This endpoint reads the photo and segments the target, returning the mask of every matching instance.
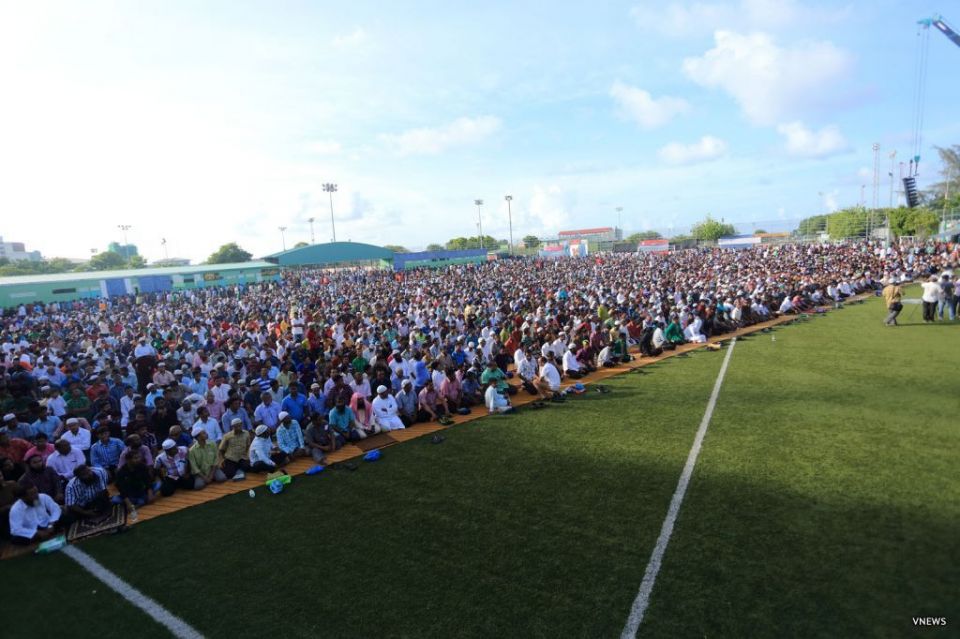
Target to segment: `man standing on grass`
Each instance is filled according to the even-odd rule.
[[[888,310],[888,314],[884,323],[889,326],[897,326],[897,317],[902,310],[902,291],[900,286],[891,278],[884,288],[882,293],[886,306]]]
[[[934,322],[936,317],[936,310],[942,295],[942,290],[940,286],[936,275],[932,275],[927,282],[922,283],[922,292],[923,318],[924,322]]]

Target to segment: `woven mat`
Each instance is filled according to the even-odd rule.
[[[126,524],[126,511],[124,505],[113,505],[110,513],[94,520],[80,520],[73,523],[70,527],[67,538],[70,543],[85,538],[110,532]]]

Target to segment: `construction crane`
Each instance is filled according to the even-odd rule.
[[[922,144],[923,117],[924,117],[930,26],[934,27],[941,32],[956,45],[960,47],[960,35],[939,14],[935,16],[918,21],[919,29],[918,34],[919,42],[916,67],[916,83],[914,93],[913,150],[913,156],[910,162],[910,169],[907,176],[903,178],[904,190],[908,206],[912,208],[919,204],[919,194],[916,184],[916,178],[919,172],[920,153]]]

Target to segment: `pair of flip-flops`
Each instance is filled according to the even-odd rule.
[[[432,444],[439,444],[445,441],[445,437],[438,433],[432,436],[430,440],[431,445]]]
[[[444,426],[449,426],[453,424],[454,424],[454,420],[447,416],[442,416],[437,419],[438,423]]]
[[[602,385],[596,385],[595,387],[597,392],[604,394],[610,393],[611,391],[609,387]]]
[[[358,469],[358,464],[354,462],[348,461],[336,463],[330,466],[331,469],[338,470],[343,470],[354,471]]]
[[[546,403],[543,401],[535,401],[530,404],[531,408],[535,410],[546,408]]]

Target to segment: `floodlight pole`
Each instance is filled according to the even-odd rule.
[[[332,241],[336,243],[336,238],[334,212],[332,198],[333,193],[337,191],[337,185],[332,183],[325,183],[323,186],[323,191],[329,194],[331,220],[332,236]]]
[[[129,262],[130,257],[129,252],[129,244],[127,238],[127,231],[133,227],[130,225],[126,225],[122,224],[117,227],[123,232],[124,244],[124,249],[126,260]]]
[[[478,233],[479,237],[480,249],[484,249],[483,241],[482,226],[481,207],[483,203],[483,199],[475,199],[475,204],[478,210]]]
[[[512,215],[511,204],[513,197],[512,195],[506,195],[505,197],[508,207],[509,236],[510,240],[510,245],[509,252],[512,256],[514,252],[513,246],[512,223]]]
[[[280,226],[278,227],[281,233],[283,250],[286,251],[285,240],[285,230],[288,228],[285,226]]]
[[[311,244],[315,244],[314,229],[314,223],[315,219],[316,218],[312,217],[307,219],[310,225],[310,232]]]

